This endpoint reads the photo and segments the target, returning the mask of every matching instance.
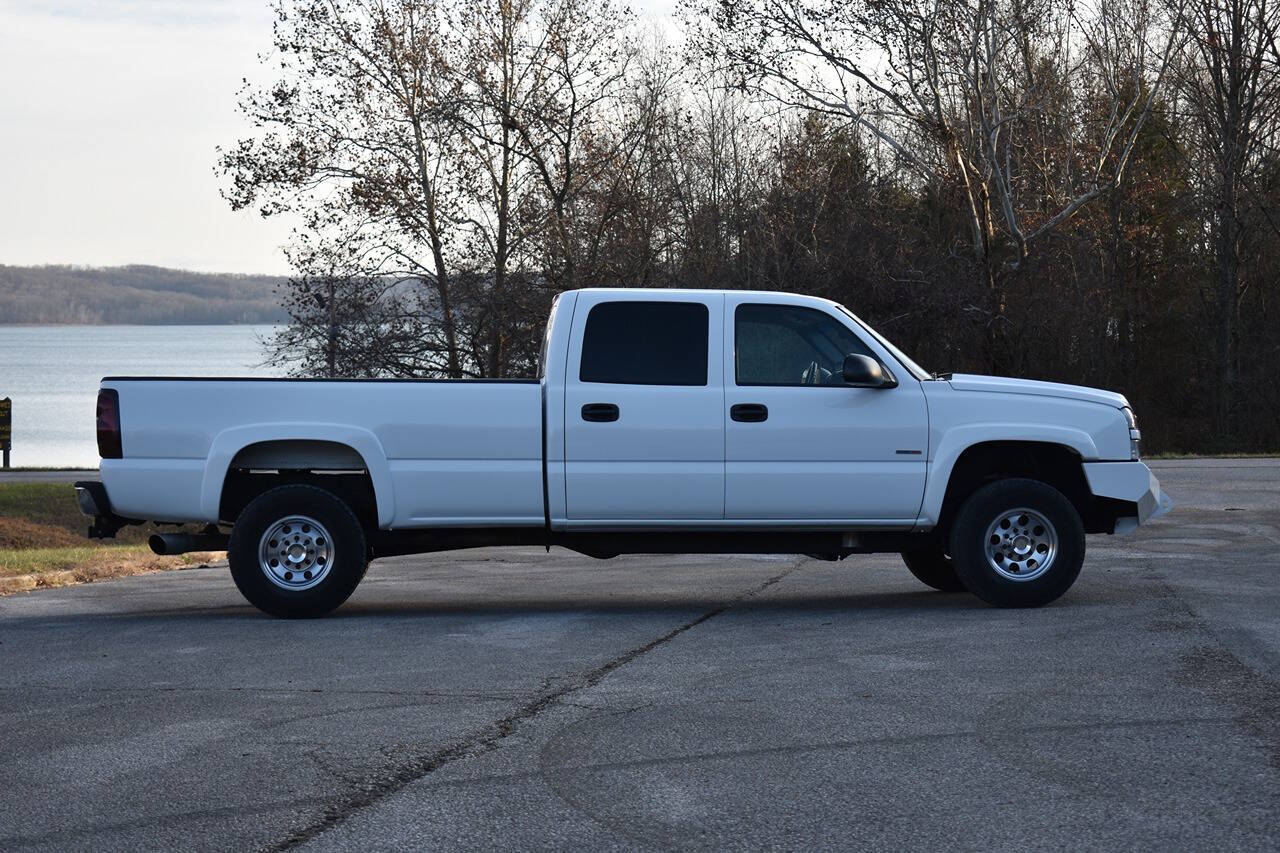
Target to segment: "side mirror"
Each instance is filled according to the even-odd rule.
[[[886,375],[885,371],[877,360],[864,355],[852,354],[846,356],[843,366],[843,377],[846,385],[853,387],[868,388],[887,388],[896,386],[898,382],[890,375]]]

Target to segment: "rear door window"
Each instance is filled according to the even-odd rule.
[[[707,386],[709,312],[705,304],[689,302],[617,301],[598,304],[591,309],[585,325],[579,379],[583,382],[647,385]]]

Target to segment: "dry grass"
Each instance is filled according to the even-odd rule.
[[[79,513],[72,485],[37,483],[0,483],[0,595],[42,587],[58,586],[201,565],[226,557],[222,552],[164,556],[153,555],[143,543],[152,531],[150,527],[139,526],[124,528],[115,540],[100,543],[88,540],[84,534],[89,521]]]
[[[0,552],[21,549],[44,548],[69,548],[84,545],[86,540],[83,535],[78,536],[63,527],[40,523],[23,518],[6,517],[0,516]]]
[[[173,556],[156,556],[143,546],[83,546],[82,547],[29,549],[0,552],[0,595],[28,590],[39,587],[53,587],[203,565],[225,558],[225,552],[202,552]]]

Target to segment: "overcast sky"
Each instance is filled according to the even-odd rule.
[[[0,0],[0,259],[0,264],[64,263],[90,265],[145,263],[207,271],[287,273],[279,246],[287,239],[287,225],[245,212],[233,213],[219,194],[220,179],[213,172],[216,145],[229,145],[249,130],[234,108],[242,78],[263,79],[256,57],[270,47],[271,17],[267,0]],[[632,7],[649,15],[667,14],[676,0],[637,0]]]

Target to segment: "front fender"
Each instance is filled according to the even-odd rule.
[[[955,427],[946,431],[931,451],[926,480],[925,492],[917,527],[927,530],[938,523],[951,474],[958,459],[967,449],[976,445],[993,442],[1032,442],[1065,446],[1073,450],[1086,460],[1097,459],[1099,455],[1093,436],[1081,429],[1051,424],[981,423]]]
[[[292,423],[282,422],[228,428],[214,437],[206,463],[201,489],[201,509],[205,518],[218,519],[223,488],[229,467],[236,454],[249,445],[267,441],[310,440],[332,442],[350,447],[361,456],[373,484],[379,528],[388,528],[394,517],[394,493],[389,466],[384,449],[375,434],[366,429],[345,424]]]

